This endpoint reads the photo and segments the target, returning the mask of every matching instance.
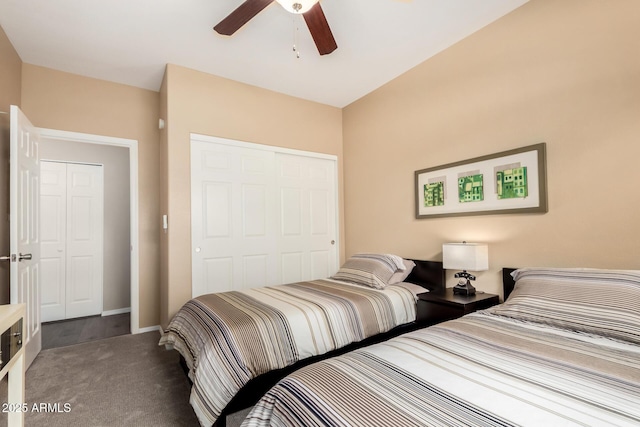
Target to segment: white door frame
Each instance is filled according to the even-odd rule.
[[[130,236],[131,290],[131,309],[130,326],[132,335],[142,332],[139,326],[139,217],[138,170],[138,141],[136,140],[89,134],[42,128],[38,128],[41,139],[58,140],[129,148],[130,192]]]

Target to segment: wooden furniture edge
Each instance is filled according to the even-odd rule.
[[[517,268],[504,267],[506,268],[502,268],[503,290],[503,297],[505,302],[513,290],[515,285],[515,281],[511,275],[513,271],[517,270]]]

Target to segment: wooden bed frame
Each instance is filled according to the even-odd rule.
[[[515,285],[515,282],[511,274],[514,271],[518,268],[503,268],[502,271],[504,300],[506,300],[513,290]]]
[[[381,342],[421,327],[414,322],[396,327],[389,331],[323,354],[301,360],[290,366],[265,373],[249,381],[234,397],[227,405],[213,427],[226,427],[226,417],[231,414],[247,408],[253,405],[274,385],[281,379],[293,372],[312,363],[340,355],[353,350]],[[412,260],[417,264],[405,281],[419,285],[430,291],[439,291],[446,289],[445,274],[442,262],[436,261]],[[184,370],[188,372],[186,363],[181,356],[180,362]]]

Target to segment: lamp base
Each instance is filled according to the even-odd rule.
[[[475,287],[473,287],[468,279],[462,279],[453,289],[454,294],[465,295],[475,295],[476,291]]]

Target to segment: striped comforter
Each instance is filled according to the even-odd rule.
[[[172,346],[182,354],[190,370],[189,374],[193,384],[190,401],[202,425],[211,425],[238,391],[250,380],[268,371],[288,366],[304,358],[324,353],[390,330],[396,326],[414,321],[416,316],[415,285],[405,284],[389,286],[382,290],[331,280],[318,280],[308,282],[205,295],[193,299],[183,306],[172,320],[160,341],[160,345]]]
[[[610,426],[640,426],[640,349],[637,345],[581,333],[574,333],[543,325],[517,321],[491,314],[489,310],[408,334],[303,368],[282,380],[263,397],[244,422],[243,427],[256,426],[503,426],[519,425],[542,426]]]

